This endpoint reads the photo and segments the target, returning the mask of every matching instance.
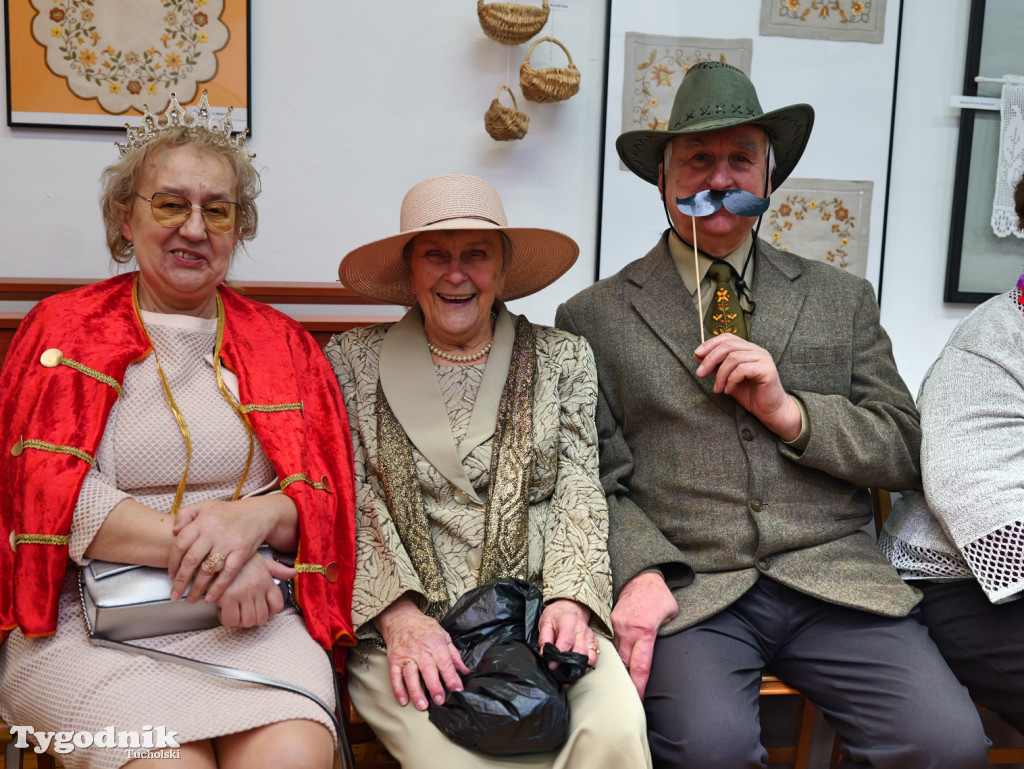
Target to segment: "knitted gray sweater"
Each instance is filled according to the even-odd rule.
[[[1024,319],[1017,289],[984,302],[960,323],[926,376],[918,396],[923,435],[921,457],[924,492],[907,492],[896,502],[879,541],[880,549],[907,579],[940,579],[975,577],[993,604],[1015,599],[1024,588]]]

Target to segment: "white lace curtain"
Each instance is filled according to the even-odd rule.
[[[995,234],[1001,238],[1012,234],[1019,238],[1024,238],[1024,232],[1019,227],[1014,202],[1014,189],[1024,173],[1024,75],[1005,75],[1001,101],[1001,126],[997,172],[991,224]]]

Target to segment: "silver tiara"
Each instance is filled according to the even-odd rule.
[[[205,129],[218,138],[218,142],[237,151],[244,156],[251,159],[256,155],[244,152],[246,131],[234,133],[231,120],[232,107],[228,107],[227,111],[223,118],[217,118],[209,106],[207,92],[204,88],[202,96],[194,112],[190,115],[177,101],[175,94],[171,94],[169,106],[163,116],[156,116],[144,105],[142,125],[134,129],[126,122],[127,143],[123,144],[119,142],[115,142],[122,157],[134,152],[156,138],[160,132],[168,128],[180,126]]]

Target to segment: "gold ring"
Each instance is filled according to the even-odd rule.
[[[212,575],[219,573],[224,568],[226,556],[218,553],[210,553],[203,562],[202,567],[205,572]]]
[[[592,644],[589,648],[593,651],[596,656],[600,654],[600,649],[598,645],[596,644]]]
[[[407,667],[411,665],[416,665],[415,659],[414,661],[410,659],[401,664],[401,669],[404,669],[403,670]]]

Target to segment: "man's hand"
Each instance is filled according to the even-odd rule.
[[[612,641],[643,701],[652,662],[654,645],[658,629],[678,613],[678,605],[661,574],[654,572],[645,572],[631,579],[623,588],[611,614],[614,636]]]
[[[784,390],[772,357],[765,349],[732,334],[722,334],[710,338],[694,350],[694,357],[699,365],[695,373],[701,377],[715,374],[714,392],[731,396],[773,432],[785,441],[794,441],[800,434],[802,426],[801,412],[794,398]]]

